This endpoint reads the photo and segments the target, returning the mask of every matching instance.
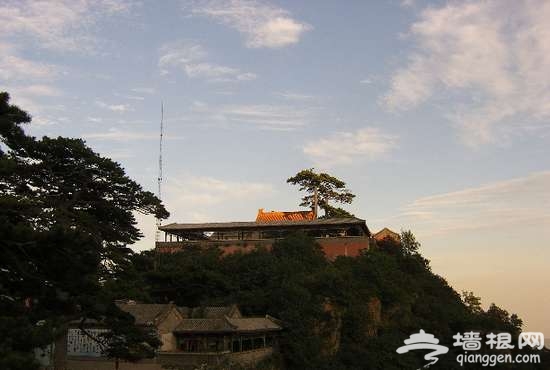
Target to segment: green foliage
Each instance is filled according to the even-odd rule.
[[[400,238],[401,244],[401,248],[403,252],[409,255],[413,255],[418,254],[421,245],[420,244],[416,239],[415,235],[409,230],[405,230],[407,231],[402,231]]]
[[[469,291],[463,291],[462,293],[462,297],[465,304],[472,314],[479,314],[483,312],[483,310],[481,304],[481,298],[477,296],[475,296],[473,292]]]
[[[102,320],[112,314],[108,309],[111,295],[104,291],[102,283],[107,280],[129,278],[128,262],[132,252],[126,245],[135,241],[141,236],[136,226],[134,211],[165,218],[169,215],[157,198],[125,175],[120,165],[93,152],[82,140],[59,137],[38,139],[25,134],[22,125],[30,123],[30,115],[10,104],[8,93],[0,93],[0,323],[0,356],[2,369],[32,368],[32,349],[50,344],[56,336],[61,334],[69,321],[86,317]],[[138,339],[148,341],[152,346],[157,344],[157,339],[149,335]]]
[[[106,313],[104,322],[111,331],[104,333],[102,339],[109,344],[106,351],[106,356],[117,359],[124,359],[130,361],[136,361],[145,358],[150,358],[154,356],[156,348],[162,344],[156,336],[154,329],[145,330],[134,325],[134,319],[130,314],[120,311],[114,304],[110,304]]]
[[[324,217],[328,218],[341,217],[351,217],[353,215],[341,208],[330,205],[329,202],[334,201],[338,203],[350,204],[355,197],[346,187],[345,182],[327,173],[316,173],[313,167],[299,172],[294,176],[287,179],[287,183],[294,185],[298,185],[300,191],[306,191],[307,194],[303,197],[300,206],[314,208],[315,202],[315,193],[317,196],[317,202],[319,207],[324,210]]]

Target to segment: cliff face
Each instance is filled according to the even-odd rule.
[[[380,299],[377,297],[373,297],[368,300],[367,306],[367,317],[366,324],[364,330],[366,337],[378,337],[378,331],[382,323],[382,305]]]
[[[322,339],[322,347],[320,352],[322,356],[333,356],[339,351],[341,342],[342,330],[342,309],[335,305],[327,298],[323,304],[323,311],[325,315],[324,320],[317,321],[314,327],[314,333]]]
[[[318,321],[315,326],[315,334],[322,338],[322,343],[321,356],[333,356],[338,353],[341,347],[341,343],[343,327],[343,320],[344,312],[343,308],[334,304],[327,298],[323,305],[323,310],[325,317],[323,321]],[[366,313],[365,319],[357,323],[361,326],[360,330],[365,336],[370,338],[377,337],[379,329],[382,325],[382,303],[378,297],[371,297],[366,302],[362,310]]]

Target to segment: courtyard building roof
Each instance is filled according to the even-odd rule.
[[[119,301],[115,303],[122,310],[132,315],[135,319],[137,325],[150,325],[159,326],[172,310],[176,310],[181,318],[173,331],[176,333],[238,333],[255,332],[278,331],[282,329],[278,320],[269,316],[261,317],[243,317],[240,311],[236,305],[224,306],[210,306],[190,308],[171,304],[150,304],[138,303],[134,301]]]

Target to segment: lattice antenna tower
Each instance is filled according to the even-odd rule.
[[[158,171],[157,185],[158,185],[157,193],[158,197],[162,202],[162,193],[163,171],[163,147],[164,125],[163,120],[164,110],[163,103],[161,100],[161,114],[160,125],[159,148]],[[159,227],[161,226],[161,221],[158,217],[156,220],[156,227],[155,240],[160,242],[160,231]]]

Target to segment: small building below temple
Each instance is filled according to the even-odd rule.
[[[204,365],[213,365],[231,362],[247,366],[251,366],[272,355],[277,349],[277,338],[282,326],[279,320],[267,315],[262,317],[244,317],[236,305],[220,307],[199,307],[193,308],[177,306],[173,304],[145,304],[132,301],[120,301],[116,304],[121,310],[130,313],[135,319],[136,325],[152,329],[156,331],[162,343],[154,359],[146,359],[133,364],[121,362],[120,369],[147,370],[160,370],[164,367],[174,367],[180,369],[194,369]],[[56,342],[57,350],[65,348],[64,364],[56,364],[55,368],[76,370],[93,369],[114,369],[114,360],[103,357],[102,349],[90,335],[98,336],[107,330],[92,323],[86,325],[86,333],[76,326],[69,328],[64,343]]]
[[[158,227],[160,231],[164,232],[164,241],[157,241],[155,247],[157,252],[164,253],[174,253],[191,246],[198,246],[203,248],[216,247],[222,250],[223,254],[229,254],[239,251],[247,252],[259,247],[271,248],[274,242],[294,232],[300,231],[313,237],[322,248],[328,259],[334,259],[338,256],[358,256],[361,251],[369,248],[371,233],[364,220],[355,217],[335,218],[314,218],[314,213],[310,211],[282,212],[265,212],[260,208],[255,221],[247,222],[188,223],[172,223]]]
[[[401,238],[399,234],[385,227],[381,230],[373,235],[373,238],[377,241],[381,241],[388,238],[398,243],[400,243]]]

